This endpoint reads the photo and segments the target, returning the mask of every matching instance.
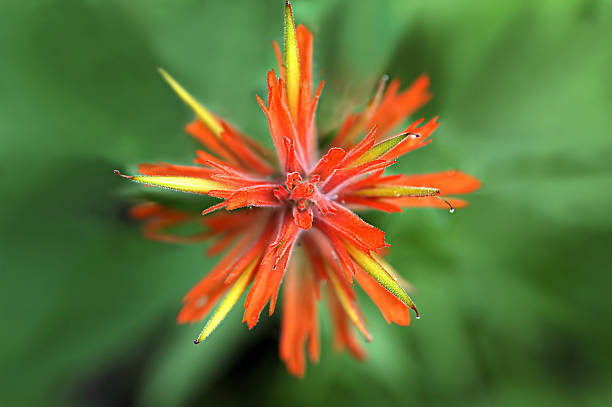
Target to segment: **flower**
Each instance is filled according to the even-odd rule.
[[[384,232],[360,218],[354,211],[373,209],[388,212],[401,212],[403,207],[463,207],[467,202],[447,196],[471,192],[480,186],[476,179],[456,170],[424,175],[386,175],[384,171],[406,153],[431,143],[430,136],[438,126],[436,118],[424,123],[422,119],[396,134],[390,135],[394,128],[430,99],[428,78],[422,75],[407,89],[400,92],[400,82],[394,79],[385,90],[386,79],[381,80],[375,95],[362,111],[348,116],[328,146],[319,145],[315,111],[323,86],[322,81],[313,93],[312,68],[313,35],[303,26],[295,27],[290,3],[286,1],[284,56],[274,42],[279,70],[267,73],[268,103],[256,98],[267,118],[275,152],[271,152],[202,106],[167,73],[160,69],[163,77],[197,116],[185,129],[207,149],[198,151],[192,167],[164,163],[139,165],[139,175],[123,177],[142,184],[219,198],[221,202],[204,210],[200,218],[153,203],[144,203],[131,209],[133,218],[146,220],[145,233],[149,238],[165,241],[193,241],[217,239],[207,252],[211,255],[225,252],[218,264],[184,296],[178,323],[200,321],[218,304],[195,343],[202,342],[212,333],[249,286],[243,320],[251,330],[256,325],[265,306],[269,302],[269,315],[274,312],[283,279],[283,309],[279,355],[293,375],[303,376],[306,363],[306,346],[311,362],[319,359],[318,303],[324,290],[334,323],[335,347],[348,349],[357,359],[363,359],[364,353],[351,328],[355,327],[368,342],[371,338],[356,301],[354,279],[376,304],[387,322],[409,325],[411,308],[418,315],[417,309],[405,290],[406,284],[379,254],[387,245]],[[171,226],[197,220],[205,226],[206,232],[191,236],[176,236],[164,231]]]

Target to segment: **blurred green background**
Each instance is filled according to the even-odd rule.
[[[253,95],[265,95],[265,74],[275,63],[270,41],[282,39],[282,1],[116,0],[3,0],[0,5],[0,272],[0,404],[4,406],[154,406],[248,405],[593,406],[612,406],[612,307],[610,303],[612,228],[612,142],[612,2],[604,0],[580,1],[386,1],[294,0],[295,18],[315,32],[315,69],[327,82],[318,119],[328,129],[339,119],[334,105],[368,94],[371,85],[385,72],[408,83],[423,71],[430,74],[435,98],[414,117],[441,115],[434,143],[408,156],[392,171],[423,172],[459,168],[482,179],[482,189],[469,197],[471,206],[452,215],[435,209],[412,209],[401,215],[366,214],[368,220],[382,226],[393,246],[389,260],[417,287],[416,300],[423,317],[408,328],[387,325],[367,297],[361,298],[374,339],[364,364],[332,351],[329,318],[322,316],[322,358],[300,381],[288,375],[278,358],[279,313],[263,320],[252,332],[240,324],[241,313],[237,308],[206,344],[196,347],[191,343],[201,326],[177,326],[174,321],[183,294],[216,262],[203,256],[204,246],[167,245],[142,239],[139,225],[126,219],[127,196],[137,190],[111,173],[116,168],[130,173],[138,162],[190,163],[196,144],[181,129],[193,117],[160,78],[155,69],[162,65],[211,109],[261,140],[268,140],[267,123]]]

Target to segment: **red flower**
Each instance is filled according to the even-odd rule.
[[[401,212],[403,207],[430,206],[452,208],[466,206],[466,201],[446,196],[471,192],[480,186],[476,179],[457,171],[423,175],[385,175],[385,170],[408,152],[428,144],[438,124],[435,118],[423,124],[422,118],[397,134],[389,136],[391,130],[429,99],[428,78],[423,75],[406,90],[399,92],[400,81],[392,81],[387,90],[383,79],[374,97],[364,110],[347,118],[328,147],[319,146],[314,114],[324,82],[313,92],[312,73],[312,35],[304,26],[294,27],[291,6],[286,2],[284,62],[278,45],[274,43],[279,65],[279,75],[270,70],[267,77],[268,101],[257,99],[268,120],[276,156],[220,118],[209,112],[163,70],[163,76],[198,117],[185,129],[207,149],[197,151],[196,165],[144,164],[139,167],[140,176],[123,176],[143,184],[220,198],[221,202],[203,211],[201,221],[208,232],[188,237],[178,237],[163,232],[166,227],[195,220],[193,216],[154,204],[143,204],[131,209],[135,218],[146,219],[145,233],[149,238],[167,241],[194,241],[213,237],[217,242],[207,251],[212,255],[225,252],[218,265],[186,294],[178,319],[180,323],[200,321],[221,300],[219,305],[195,342],[200,343],[213,331],[249,286],[243,321],[253,329],[268,302],[270,315],[274,312],[281,283],[285,279],[280,356],[291,373],[301,376],[305,369],[305,345],[312,362],[319,358],[318,320],[317,316],[321,285],[325,288],[335,327],[335,343],[338,348],[346,347],[359,360],[364,354],[351,329],[351,324],[370,342],[370,337],[356,302],[354,278],[376,304],[387,321],[403,325],[410,324],[409,308],[417,309],[402,287],[403,281],[377,253],[387,246],[384,232],[362,220],[354,211],[373,208],[386,212]]]

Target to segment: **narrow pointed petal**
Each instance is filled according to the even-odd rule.
[[[438,195],[440,191],[436,188],[407,186],[398,186],[391,185],[387,186],[379,186],[372,188],[361,189],[353,192],[353,194],[362,196],[371,197],[422,197]]]
[[[415,292],[415,287],[408,281],[403,278],[391,264],[387,262],[384,258],[379,255],[372,253],[372,258],[376,260],[399,284],[403,289],[409,293],[414,294]]]
[[[334,337],[334,347],[338,350],[348,349],[357,360],[364,360],[366,356],[365,352],[354,336],[347,323],[347,319],[346,314],[343,309],[337,298],[331,290],[327,290],[328,294],[328,302],[333,319]]]
[[[404,175],[389,183],[400,185],[429,186],[435,187],[439,189],[441,195],[466,194],[477,190],[480,186],[480,181],[474,177],[457,170],[450,170],[436,173],[409,175]]]
[[[431,99],[432,95],[429,91],[429,79],[426,75],[422,75],[405,90],[398,93],[400,86],[400,82],[396,79],[391,81],[385,92],[379,105],[375,112],[371,117],[368,125],[377,124],[380,126],[380,136],[383,136],[411,114]]]
[[[368,342],[372,342],[372,338],[365,325],[354,302],[350,299],[345,290],[350,288],[347,286],[343,288],[341,281],[335,274],[333,270],[332,271],[328,265],[327,270],[327,276],[331,283],[331,286],[339,301],[349,318]]]
[[[440,124],[437,121],[438,117],[435,117],[422,126],[421,124],[424,120],[423,118],[410,125],[402,134],[412,134],[412,137],[407,137],[399,144],[384,154],[379,158],[389,160],[395,159],[405,154],[418,148],[423,147],[430,143],[432,140],[430,137]]]
[[[333,206],[335,213],[331,213],[324,217],[320,217],[320,223],[326,224],[334,231],[339,234],[344,238],[349,240],[365,250],[370,251],[377,250],[388,245],[385,242],[385,233],[381,230],[371,225],[349,210],[342,206],[334,203]]]
[[[206,109],[171,76],[166,71],[159,67],[159,72],[166,81],[183,101],[190,107],[198,118],[218,137],[222,134],[223,128],[220,122]]]
[[[396,146],[401,142],[408,137],[416,137],[416,135],[412,133],[403,133],[375,145],[366,152],[360,157],[353,162],[350,166],[352,167],[360,165],[377,159],[390,150]]]
[[[286,0],[285,11],[285,77],[286,81],[288,105],[294,122],[297,123],[297,118],[300,84],[300,70],[298,52],[298,47],[292,10],[290,2]]]
[[[203,178],[207,178],[214,173],[214,170],[197,166],[177,165],[164,163],[152,164],[145,163],[138,165],[138,172],[141,174],[151,176],[185,176]]]
[[[452,214],[456,208],[463,208],[469,205],[467,201],[459,198],[447,197],[442,198],[437,196],[432,196],[430,197],[403,197],[388,199],[384,199],[385,201],[401,207],[410,207],[414,208],[429,207],[445,209],[449,209]]]
[[[121,174],[117,171],[114,172],[123,177],[142,184],[164,188],[184,192],[199,194],[206,194],[211,190],[226,190],[225,186],[217,182],[202,178],[194,177],[172,176],[129,176]]]
[[[403,302],[380,284],[365,271],[358,266],[355,277],[359,285],[371,300],[376,304],[387,323],[394,323],[403,326],[408,326],[411,321],[410,308]]]
[[[345,245],[350,255],[357,264],[380,284],[404,303],[414,310],[417,315],[417,319],[420,317],[414,304],[410,298],[401,287],[397,281],[386,271],[384,267],[370,256],[348,242],[345,240]]]
[[[222,301],[217,309],[206,324],[198,337],[194,342],[196,344],[205,340],[218,326],[233,307],[237,301],[244,292],[247,286],[250,281],[256,267],[257,262],[253,261],[244,271],[240,277],[238,278]]]

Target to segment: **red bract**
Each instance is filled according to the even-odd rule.
[[[312,82],[312,35],[304,26],[294,28],[291,7],[287,1],[284,57],[275,43],[280,72],[270,71],[267,76],[268,100],[257,99],[267,118],[275,151],[271,152],[204,108],[172,78],[162,70],[162,75],[198,117],[185,129],[206,148],[198,151],[193,166],[143,164],[138,168],[141,175],[124,177],[144,184],[219,198],[221,202],[204,210],[200,219],[207,232],[192,236],[173,236],[166,231],[166,227],[197,220],[191,215],[148,202],[132,209],[133,217],[146,220],[145,233],[150,238],[165,241],[189,241],[216,239],[208,254],[225,253],[215,268],[186,294],[177,320],[182,323],[200,321],[220,302],[195,343],[201,342],[213,331],[249,286],[243,321],[253,329],[267,303],[270,315],[274,312],[281,284],[284,279],[283,310],[280,355],[291,373],[301,376],[305,369],[305,346],[312,362],[319,358],[318,320],[317,315],[321,287],[325,288],[335,328],[335,345],[347,349],[360,360],[365,354],[353,334],[351,324],[369,341],[370,337],[358,307],[353,286],[355,280],[374,301],[387,321],[403,325],[410,324],[410,309],[417,310],[403,288],[407,285],[377,253],[387,246],[384,232],[361,219],[354,211],[373,208],[385,212],[401,212],[404,207],[428,206],[449,208],[465,206],[465,201],[446,196],[471,192],[480,186],[476,179],[457,171],[423,175],[385,175],[385,170],[405,154],[429,143],[438,124],[435,118],[425,123],[422,119],[395,135],[390,135],[390,131],[429,99],[428,78],[423,76],[401,93],[399,81],[392,81],[386,91],[384,79],[365,109],[346,118],[329,146],[320,146],[315,120],[315,111],[323,86],[322,82],[315,88]]]

